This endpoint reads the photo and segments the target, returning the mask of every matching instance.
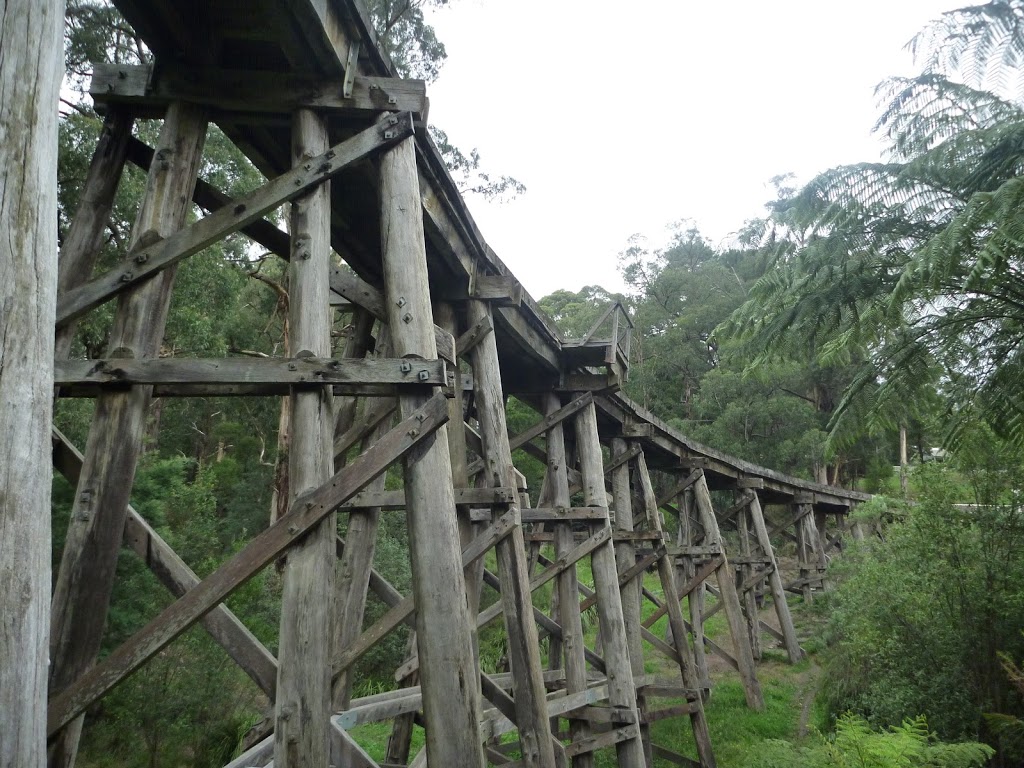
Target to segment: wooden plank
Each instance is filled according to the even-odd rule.
[[[346,116],[372,116],[383,111],[411,113],[420,121],[428,109],[425,80],[355,75],[350,96],[346,97],[337,80],[317,78],[295,73],[176,66],[157,69],[151,64],[137,65],[94,63],[90,92],[99,112],[112,105],[122,105],[141,117],[161,116],[171,101],[183,101],[207,106],[222,119],[229,119],[222,113],[257,113],[276,114],[286,117],[299,108],[314,109],[330,114]]]
[[[445,398],[438,394],[317,490],[297,499],[288,514],[255,538],[244,548],[108,656],[50,701],[48,734],[54,733],[191,626],[264,566],[299,539],[322,519],[384,471],[396,460],[434,433],[448,419]]]
[[[278,384],[300,387],[306,385],[314,387],[338,384],[406,384],[416,386],[443,386],[446,382],[446,366],[443,360],[420,360],[413,364],[408,361],[378,358],[356,359],[334,359],[308,356],[297,358],[210,358],[204,359],[170,358],[66,360],[55,360],[55,384],[59,386],[87,384],[109,386],[160,384],[224,385],[258,383]]]
[[[389,117],[270,181],[250,194],[238,199],[233,207],[221,209],[184,229],[133,249],[131,254],[132,262],[127,268],[117,268],[60,296],[58,300],[57,323],[59,327],[91,310],[130,287],[149,280],[156,274],[215,243],[229,234],[248,224],[263,218],[265,214],[319,186],[355,162],[395,144],[411,134],[413,129],[411,116],[406,113]],[[308,250],[300,249],[300,259],[309,254]]]
[[[474,324],[464,333],[457,339],[455,347],[456,351],[456,358],[461,359],[485,337],[489,334],[493,332],[493,320],[490,315],[486,315]]]
[[[565,752],[568,757],[575,757],[584,753],[590,753],[608,747],[618,745],[624,742],[639,743],[639,729],[637,725],[631,724],[601,734],[576,741],[566,746]]]
[[[536,508],[526,509],[521,510],[522,522],[527,523],[550,522],[563,522],[568,523],[584,521],[604,520],[608,515],[608,510],[604,508],[586,507],[540,507]]]
[[[497,488],[459,488],[453,489],[456,506],[507,506],[516,499],[517,493],[515,488],[499,487]],[[406,509],[406,499],[403,489],[393,491],[362,491],[339,509],[343,511],[363,507],[375,507],[391,510]]]
[[[3,3],[0,19],[0,182],[0,344],[0,434],[5,436],[0,447],[0,539],[0,721],[0,766],[45,766],[48,753],[43,729],[47,687],[51,568],[51,473],[49,469],[52,375],[49,362],[54,356],[53,318],[58,272],[57,215],[58,105],[63,69],[64,2],[58,0],[10,0]]]
[[[470,286],[469,295],[471,299],[493,302],[496,306],[517,307],[522,303],[524,292],[522,285],[511,275],[483,275],[477,274]]]

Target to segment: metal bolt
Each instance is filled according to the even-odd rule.
[[[287,530],[290,535],[295,535],[298,531],[299,529],[297,525],[290,525]]]
[[[311,170],[312,166],[312,164],[308,162],[306,163],[305,163],[303,167],[307,171]]]
[[[401,308],[405,306],[407,302],[405,298],[406,297],[399,297],[396,303],[399,308]]]
[[[427,381],[429,378],[429,371],[425,370],[420,370],[417,375],[420,381]]]
[[[419,430],[415,428],[409,430],[408,433],[407,433],[409,437],[414,438],[419,435]]]
[[[302,179],[300,178],[296,178],[294,183],[296,187],[298,187],[302,185]]]
[[[399,120],[397,116],[392,115],[388,119],[388,123],[393,126],[398,125]]]
[[[134,257],[134,261],[138,264],[144,264],[149,259],[149,254],[143,252],[138,254]]]
[[[300,258],[303,260],[309,260],[311,256],[310,252],[307,250],[305,250],[300,253]]]
[[[120,282],[127,283],[132,281],[134,277],[133,273],[130,271],[123,273],[120,277]]]
[[[411,371],[412,367],[410,362],[405,361],[400,364],[400,371],[403,373],[407,373]]]
[[[293,363],[289,363],[287,367],[289,368],[287,369],[291,371],[295,371],[297,370],[297,366]]]
[[[125,71],[119,71],[118,74],[118,78],[122,80],[126,79],[127,76]]]
[[[402,318],[403,322],[407,324],[411,323],[413,319],[413,315],[410,313],[406,313]]]
[[[390,130],[384,132],[383,136],[385,140],[389,140],[394,138],[395,136],[395,132],[393,131],[388,131]]]
[[[388,101],[389,104],[397,104],[397,97],[393,96],[389,96]]]

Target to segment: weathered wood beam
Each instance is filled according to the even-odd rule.
[[[60,296],[58,300],[57,325],[62,326],[129,288],[150,279],[155,275],[249,224],[263,218],[265,214],[319,186],[355,162],[396,144],[413,133],[412,116],[405,114],[391,115],[367,129],[270,181],[255,191],[237,200],[232,208],[222,208],[188,227],[163,237],[143,237],[131,253],[132,263],[128,268],[117,268]],[[310,254],[308,250],[299,249],[300,259]]]
[[[432,435],[448,419],[445,397],[437,395],[415,411],[374,445],[315,491],[296,499],[290,511],[264,532],[255,537],[249,544],[103,660],[49,702],[48,733],[52,735],[195,623],[255,574],[400,458]]]
[[[430,443],[405,463],[405,483],[414,597],[417,608],[416,637],[424,697],[424,717],[430,725],[426,738],[426,756],[432,766],[483,762],[479,723],[482,703],[477,692],[471,621],[466,600],[466,584],[461,557],[447,433],[440,430]],[[399,357],[436,358],[421,201],[414,141],[408,137],[383,154],[379,165],[382,261],[388,322],[392,336],[393,353]],[[398,398],[403,416],[420,406],[422,395],[408,394]]]
[[[64,0],[6,0],[0,11],[0,212],[0,366],[0,468],[0,708],[0,766],[43,766],[47,758],[44,724],[48,663],[47,647],[51,598],[51,478],[48,466],[49,436],[52,420],[52,374],[49,363],[54,354],[53,320],[58,273],[57,252],[57,222],[58,102],[63,65]]]
[[[176,100],[204,105],[216,116],[220,113],[261,113],[278,114],[285,118],[298,108],[314,109],[328,114],[373,116],[383,111],[412,113],[418,121],[425,121],[428,108],[425,80],[355,76],[350,94],[346,96],[340,82],[290,73],[209,68],[172,67],[155,69],[153,64],[138,65],[94,63],[90,94],[100,111],[109,105],[123,105],[140,117],[161,116],[170,102]]]
[[[328,359],[309,356],[298,358],[212,358],[200,359],[176,358],[57,360],[54,365],[56,386],[76,386],[89,385],[120,387],[131,385],[193,385],[276,384],[297,388],[328,386],[336,384],[360,385],[391,384],[419,386],[443,386],[446,382],[446,366],[442,360],[424,360],[414,361],[378,358],[356,359]]]
[[[782,632],[784,645],[791,663],[797,663],[805,654],[800,647],[786,599],[784,587],[764,518],[759,499],[755,495],[749,511],[756,538],[759,546],[768,559],[769,571],[768,577],[770,589]]]

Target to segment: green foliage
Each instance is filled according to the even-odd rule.
[[[829,642],[824,700],[833,716],[851,709],[878,726],[895,726],[914,713],[923,713],[942,739],[977,738],[982,733],[981,714],[988,711],[1018,712],[1020,705],[1001,669],[999,651],[1024,652],[1020,631],[1024,630],[1024,568],[1017,554],[1024,541],[1024,516],[1014,486],[1020,465],[974,469],[1002,477],[1002,489],[996,489],[994,477],[984,478],[990,495],[987,505],[958,506],[967,485],[953,468],[928,464],[914,474],[920,497],[915,505],[875,500],[862,516],[887,521],[883,540],[872,538],[832,564],[840,583],[830,603]]]
[[[945,14],[916,38],[912,47],[924,65],[920,76],[886,80],[877,91],[886,104],[876,127],[890,142],[891,161],[842,167],[821,174],[798,193],[776,204],[769,227],[773,268],[752,288],[750,298],[720,329],[721,336],[741,340],[759,365],[809,346],[819,362],[854,361],[860,369],[845,391],[829,427],[839,442],[859,423],[874,431],[928,417],[938,393],[944,402],[945,443],[956,446],[972,423],[980,419],[1016,443],[1024,444],[1024,391],[1020,382],[1021,272],[1024,237],[1022,169],[1024,165],[1024,104],[1006,82],[1019,74],[1024,43],[1020,0],[996,0]]]
[[[939,741],[929,732],[925,718],[921,717],[905,721],[899,725],[883,730],[874,730],[864,718],[848,713],[837,719],[835,733],[828,737],[818,736],[812,744],[801,745],[779,740],[768,740],[762,744],[757,755],[747,762],[748,768],[981,768],[994,753],[991,747],[976,742],[946,743]]]

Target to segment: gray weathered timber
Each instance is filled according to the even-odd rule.
[[[272,701],[276,684],[277,660],[225,605],[220,604],[203,618],[203,626],[239,666]],[[191,569],[133,508],[129,505],[124,534],[124,544],[135,552],[171,593],[179,597],[201,581]],[[81,454],[60,431],[53,428],[53,465],[72,485],[78,485],[83,459]]]
[[[49,469],[52,388],[53,328],[57,279],[56,238],[57,204],[57,105],[62,72],[64,0],[5,0],[0,7],[0,164],[0,312],[0,474],[0,656],[0,768],[37,768],[45,763],[46,749],[44,726],[47,688],[47,649],[50,600],[50,513],[51,481]]]
[[[733,572],[723,549],[717,575],[722,602],[726,613],[735,650],[735,655],[748,706],[759,711],[764,709],[764,700],[757,677],[751,650],[734,581]],[[706,480],[703,475],[694,485],[695,505],[705,532],[704,543],[722,546],[722,541]]]
[[[587,687],[586,658],[581,615],[578,609],[579,591],[577,572],[574,567],[559,572],[557,584],[557,612],[562,632],[560,645],[564,660],[567,694],[571,696],[582,693]],[[545,414],[547,457],[546,485],[550,503],[556,506],[568,506],[570,499],[563,419],[558,417],[563,408],[560,398],[554,392],[543,395],[543,406]],[[572,526],[560,525],[555,528],[557,558],[567,557],[573,546]],[[570,735],[574,741],[588,738],[590,726],[584,719],[570,719]],[[593,765],[593,758],[588,754],[573,759],[573,768],[588,768]]]
[[[154,71],[154,66],[95,63],[89,93],[98,105],[124,105],[140,116],[160,116],[169,102],[178,100],[205,105],[218,112],[278,114],[285,118],[296,109],[303,108],[344,115],[369,116],[384,111],[413,113],[421,120],[427,111],[426,84],[421,80],[355,76],[350,97],[346,97],[335,80],[326,80],[288,73],[202,68],[174,67]]]
[[[381,509],[378,505],[353,509],[349,514],[347,532],[347,545],[339,562],[337,583],[335,624],[333,634],[337,649],[342,651],[357,638],[363,624]],[[333,685],[332,701],[334,709],[343,709],[347,707],[351,697],[351,674],[345,673]],[[363,451],[386,433],[388,424],[385,420],[376,428],[375,433],[363,440]],[[382,474],[371,486],[370,491],[383,490],[386,478]]]
[[[611,460],[605,467],[606,474],[610,474],[615,518],[614,526],[617,531],[630,533],[634,530],[629,460],[637,455],[637,447],[628,445],[620,436],[611,440]],[[642,640],[641,602],[642,571],[629,580],[619,579],[627,646],[634,679],[644,674],[644,660]],[[615,544],[617,570],[620,575],[636,566],[636,551],[635,542],[631,540],[619,540]],[[650,728],[642,725],[640,732],[644,747],[645,759],[649,765],[653,765],[650,744]],[[643,696],[639,694],[637,703],[641,712],[646,704]]]
[[[330,755],[328,722],[331,711],[330,665],[335,591],[335,513],[329,513],[302,539],[289,548],[283,567],[277,694],[275,701],[275,765],[280,768],[327,765]],[[327,357],[332,349],[328,278],[330,266],[330,183],[325,181],[292,200],[290,219],[292,254],[289,265],[289,338],[291,351],[299,358],[308,355]],[[322,485],[333,474],[334,399],[329,391],[295,392],[291,395],[291,442],[288,454],[288,488],[291,502]],[[292,120],[292,162],[297,172],[324,155],[329,145],[326,119],[311,110],[297,109]]]
[[[132,116],[123,110],[115,109],[107,115],[86,177],[79,204],[61,247],[58,263],[57,293],[63,293],[88,280],[103,244],[103,238],[125,163],[133,122]],[[54,357],[59,360],[66,358],[70,352],[76,324],[72,322],[57,331]]]
[[[417,361],[413,367],[408,361],[381,359],[333,359],[324,357],[307,356],[291,358],[252,358],[248,357],[192,359],[185,358],[62,360],[55,361],[54,383],[58,386],[71,385],[93,385],[116,386],[162,384],[223,385],[259,383],[303,387],[329,386],[336,384],[394,384],[416,386],[443,386],[446,382],[445,363],[439,360]],[[318,312],[327,317],[326,310]]]
[[[732,559],[736,571],[737,587],[744,613],[753,657],[757,661],[761,660],[762,654],[760,639],[760,626],[756,596],[754,586],[762,580],[757,575],[759,569],[754,565],[750,539],[749,508],[756,493],[745,495],[745,504],[736,513],[736,523],[740,552],[740,557]]]
[[[635,718],[633,722],[639,722],[636,704],[636,694],[625,633],[625,626],[613,545],[610,541],[593,552],[591,562],[598,605],[599,623],[608,675],[610,706],[630,711]],[[592,403],[578,413],[575,422],[576,439],[583,484],[584,504],[599,506],[607,506],[602,455],[598,432],[595,407]],[[634,725],[632,737],[615,744],[620,768],[643,768],[645,764],[644,748],[638,729]]]
[[[682,614],[675,576],[675,570],[669,558],[663,554],[658,560],[658,568],[669,616],[669,620],[678,656],[683,683],[688,690],[700,689],[700,680],[695,671],[693,657],[689,645],[687,628]],[[701,698],[697,695],[688,709],[698,756],[703,768],[716,768],[717,763],[713,751],[707,722]],[[648,519],[658,532],[662,531],[661,515],[657,507],[656,498],[643,451],[636,458],[636,465],[641,498],[646,510]]]
[[[537,630],[533,618],[529,579],[527,574],[525,545],[521,527],[517,526],[497,547],[498,574],[502,584],[501,599],[504,614],[510,667],[517,682],[515,700],[523,765],[555,768],[555,758],[550,736]],[[470,352],[475,384],[475,402],[483,446],[483,484],[496,487],[516,484],[506,424],[504,398],[501,387],[501,376],[494,334],[487,334]],[[468,302],[468,319],[471,324],[491,321],[491,308],[484,301],[472,300]],[[518,512],[519,505],[514,502],[509,508]]]
[[[290,511],[269,528],[257,536],[244,548],[108,656],[78,679],[66,690],[51,699],[48,709],[48,734],[52,735],[186,630],[267,564],[300,539],[329,514],[420,443],[430,440],[435,431],[445,423],[448,415],[444,397],[437,394],[348,466],[341,470],[319,488],[296,499]]]
[[[127,392],[106,394],[97,401],[54,592],[51,616],[49,685],[51,696],[64,690],[93,663],[99,650],[129,501],[151,393],[147,387],[135,387]],[[133,244],[152,235],[167,238],[184,224],[201,157],[206,128],[205,116],[193,106],[175,104],[167,111],[158,146],[164,160],[151,171],[132,238]],[[172,267],[154,279],[121,295],[107,347],[126,357],[154,357],[162,340],[175,272]],[[81,725],[80,718],[52,744],[49,760],[50,768],[70,768],[74,762]]]
[[[316,156],[306,158],[302,164],[270,181],[245,197],[237,199],[232,207],[220,209],[179,232],[160,234],[152,242],[146,241],[133,248],[130,262],[58,297],[57,321],[58,327],[78,317],[129,288],[145,281],[245,226],[262,218],[265,214],[321,185],[353,163],[396,143],[413,132],[411,115],[405,113],[385,118],[371,127]],[[293,250],[301,260],[308,251],[293,243]],[[192,191],[190,186],[187,196],[182,203],[191,201]]]
[[[792,619],[786,599],[784,587],[767,529],[759,499],[755,496],[750,505],[750,516],[756,538],[761,549],[769,559],[768,581],[783,637],[783,642],[790,660],[793,664],[803,658],[804,654],[798,643]]]
[[[713,572],[714,568],[709,569],[705,576],[692,557],[684,557],[681,572],[685,586],[679,593],[687,595],[693,639],[694,660],[698,678],[703,689],[710,686],[709,670],[704,645],[704,630],[702,616],[704,609],[706,588],[704,582],[708,575]],[[679,495],[679,538],[688,544],[695,540],[694,531],[696,523],[692,518],[692,511],[695,504],[693,486],[702,475],[702,472],[693,472],[684,480],[685,484]]]
[[[474,683],[476,672],[452,485],[450,456],[446,431],[441,430],[405,460],[405,482],[415,605],[417,609],[416,631],[427,736],[426,755],[431,766],[482,766],[483,758],[480,724],[481,703]],[[399,357],[436,358],[414,140],[407,138],[381,156],[380,165],[381,233],[387,316],[392,335],[393,353]],[[413,394],[400,396],[400,409],[404,416],[418,407],[423,397]]]

